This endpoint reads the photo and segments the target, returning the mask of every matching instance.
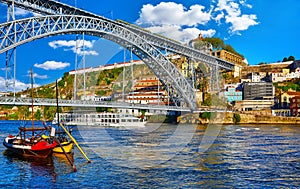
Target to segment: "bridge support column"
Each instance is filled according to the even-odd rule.
[[[210,88],[211,92],[220,92],[220,85],[219,70],[219,66],[216,62],[216,64],[210,67]]]
[[[6,51],[6,58],[5,62],[6,66],[5,82],[6,94],[6,96],[8,92],[13,92],[14,101],[15,101],[16,91],[15,87],[16,79],[16,48],[11,49],[13,50]],[[15,20],[14,7],[14,1],[12,1],[12,2],[8,4],[7,15],[7,22]],[[15,32],[14,40],[16,43],[16,32]],[[15,27],[15,31],[16,31],[16,26],[13,27]]]

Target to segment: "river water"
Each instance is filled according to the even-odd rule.
[[[73,135],[77,140],[93,163],[88,163],[75,147],[73,158],[78,172],[73,172],[65,157],[54,156],[44,160],[38,160],[21,159],[10,156],[5,153],[5,147],[1,144],[0,167],[0,188],[129,188],[295,188],[300,187],[300,126],[267,126],[263,125],[241,126],[230,125],[226,126],[164,125],[150,125],[145,129],[82,127],[73,128]],[[0,121],[0,132],[1,140],[9,134],[16,134],[20,121]]]

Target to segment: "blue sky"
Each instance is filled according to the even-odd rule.
[[[108,2],[101,0],[61,0],[61,2],[72,5],[103,16],[112,19],[121,19],[148,29],[153,32],[162,34],[180,41],[184,43],[197,37],[200,32],[206,37],[219,37],[232,46],[240,53],[244,55],[250,65],[262,62],[275,62],[280,61],[285,57],[292,55],[297,59],[300,59],[300,39],[299,35],[300,27],[300,4],[299,0],[213,0],[176,0],[172,1],[146,0],[134,0],[129,2],[121,0],[112,0]],[[80,35],[78,43],[85,47],[75,50],[75,41],[76,39],[74,35],[60,35],[34,41],[23,45],[17,48],[17,69],[18,89],[23,89],[27,87],[29,82],[28,75],[28,71],[31,66],[37,75],[35,79],[37,84],[45,84],[50,83],[61,77],[65,72],[75,69],[75,53],[77,52],[79,55],[86,54],[86,66],[96,66],[114,62],[119,60],[122,61],[122,48],[114,43],[94,37],[84,36],[84,41]],[[6,22],[6,5],[0,3],[0,23]],[[17,9],[15,17],[20,18],[35,16],[32,13]],[[0,91],[3,91],[5,73],[2,68],[0,72]],[[5,58],[4,54],[0,54],[1,68],[5,67]],[[80,61],[83,56],[79,56]]]

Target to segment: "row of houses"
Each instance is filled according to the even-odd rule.
[[[277,63],[265,65],[249,66],[245,68],[246,72],[246,77],[242,78],[240,83],[232,84],[225,85],[224,92],[224,96],[229,103],[232,104],[234,110],[241,111],[251,111],[270,110],[274,116],[299,116],[299,103],[300,93],[292,90],[275,94],[275,88],[273,84],[279,82],[300,78],[300,61],[289,61],[291,62]],[[256,68],[259,67],[260,69]]]
[[[253,82],[251,83],[247,83],[231,84],[227,85],[224,92],[224,96],[228,103],[229,103],[233,106],[233,110],[240,111],[252,111],[267,110],[271,110],[274,116],[300,116],[299,111],[300,113],[300,92],[291,91],[283,92],[278,95],[275,95],[275,89],[272,82]]]

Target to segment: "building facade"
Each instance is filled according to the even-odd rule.
[[[244,83],[243,86],[243,100],[254,100],[263,99],[267,97],[269,97],[273,98],[274,96],[274,88],[272,83],[270,82],[253,82],[251,83]]]
[[[261,110],[270,110],[273,105],[274,105],[274,101],[272,100],[244,100],[240,101],[236,101],[234,105],[234,108],[238,111],[244,111]]]
[[[224,95],[227,100],[227,102],[231,103],[237,101],[241,101],[243,99],[243,95],[242,91],[237,90],[235,85],[228,85],[226,91],[225,90]]]
[[[279,102],[278,102],[280,106],[280,108],[290,109],[290,99],[293,99],[294,97],[298,97],[296,98],[300,97],[300,92],[296,92],[289,91],[285,92],[281,94],[280,94],[279,98]]]
[[[290,110],[291,116],[296,117],[300,116],[299,115],[300,101],[300,96],[296,96],[290,99]]]

